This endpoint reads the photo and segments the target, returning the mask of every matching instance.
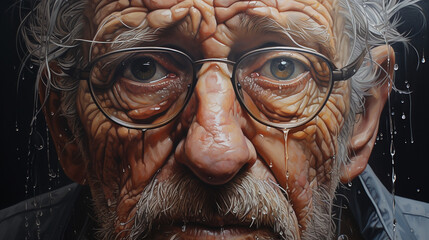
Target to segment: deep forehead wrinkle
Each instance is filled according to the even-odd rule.
[[[325,54],[330,55],[335,46],[332,27],[333,23],[332,16],[334,13],[333,5],[335,5],[334,1],[322,0],[297,0],[293,1],[289,0],[271,1],[267,0],[255,1],[217,0],[212,2],[201,0],[190,0],[180,1],[176,0],[164,1],[152,1],[146,0],[142,1],[128,0],[93,0],[93,6],[95,13],[94,23],[99,27],[103,20],[116,21],[111,16],[115,16],[126,15],[132,8],[134,12],[144,12],[149,22],[149,26],[155,29],[160,28],[166,29],[172,26],[177,26],[186,16],[191,15],[193,30],[198,35],[200,43],[211,38],[216,38],[216,33],[219,29],[218,26],[225,23],[232,18],[240,14],[245,14],[273,20],[273,23],[278,23],[276,28],[289,32],[291,36],[302,38],[307,37],[306,41],[310,41],[317,42],[324,49]],[[116,20],[117,24],[122,22]]]

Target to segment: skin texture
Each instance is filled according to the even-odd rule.
[[[294,212],[295,227],[299,233],[305,231],[312,216],[314,191],[320,186],[330,190],[338,178],[335,157],[338,147],[337,137],[348,113],[349,103],[349,87],[347,81],[336,84],[326,105],[316,118],[303,126],[289,130],[285,152],[284,134],[281,130],[268,127],[253,120],[237,101],[230,79],[231,73],[224,63],[211,62],[203,64],[197,75],[198,81],[189,103],[179,117],[165,126],[143,132],[125,128],[110,122],[99,110],[92,99],[86,81],[81,81],[77,97],[77,109],[85,130],[88,144],[87,181],[94,193],[102,194],[104,207],[116,212],[115,231],[119,232],[131,226],[126,224],[134,215],[142,192],[154,176],[160,183],[187,167],[195,177],[209,185],[223,185],[228,183],[240,172],[244,171],[261,180],[271,179],[287,190],[287,197]],[[142,41],[136,44],[143,46],[174,46],[187,52],[196,59],[207,58],[226,58],[244,53],[268,43],[289,46],[299,45],[312,48],[329,57],[337,64],[342,60],[336,52],[335,27],[333,21],[336,17],[335,4],[330,1],[303,0],[289,1],[155,1],[93,0],[85,13],[89,26],[85,32],[85,38],[100,41],[111,41],[130,27],[160,29],[155,35],[157,42]],[[298,23],[324,30],[325,41],[309,41],[296,36],[293,41],[282,33],[273,31],[259,32],[241,27],[242,16],[257,16],[272,19],[285,28],[294,29]],[[87,46],[89,59],[113,50],[110,44],[95,43]],[[314,39],[321,39],[315,34]]]

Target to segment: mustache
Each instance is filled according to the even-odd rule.
[[[136,206],[136,212],[133,218],[134,222],[129,232],[129,239],[144,239],[150,236],[151,231],[157,226],[165,224],[180,224],[195,223],[215,227],[220,227],[227,225],[245,226],[256,229],[262,227],[270,229],[281,238],[288,239],[299,239],[297,219],[291,205],[287,200],[286,193],[278,184],[271,180],[265,180],[257,179],[248,172],[241,172],[231,181],[224,185],[214,186],[206,184],[195,177],[188,171],[183,171],[164,181],[158,181],[156,177],[149,184],[142,193],[139,201]]]

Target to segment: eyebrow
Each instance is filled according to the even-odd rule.
[[[259,34],[263,36],[266,34],[278,34],[283,37],[282,40],[286,40],[290,42],[296,47],[298,47],[312,51],[319,52],[329,57],[333,57],[334,50],[330,43],[333,39],[333,37],[328,30],[326,26],[317,23],[311,19],[304,21],[291,21],[287,23],[287,26],[283,26],[271,18],[253,15],[249,15],[242,13],[240,16],[240,24],[239,29],[246,34],[247,33]],[[169,32],[176,32],[186,23],[184,18],[183,20],[177,22],[168,27],[162,29],[158,28],[154,29],[147,24],[142,23],[140,27],[131,28],[131,29],[124,25],[123,27],[128,29],[118,34],[110,44],[110,50],[119,50],[129,48],[138,47],[159,40],[162,35]]]
[[[111,43],[111,50],[119,50],[129,48],[137,47],[142,45],[145,43],[154,42],[159,39],[159,35],[157,32],[161,30],[152,28],[148,25],[143,27],[137,27],[126,30],[117,35]]]
[[[273,33],[282,35],[284,40],[290,41],[295,46],[312,51],[319,52],[329,57],[333,57],[334,48],[330,43],[333,41],[333,37],[325,25],[320,25],[311,19],[304,21],[291,21],[287,23],[287,26],[283,26],[274,20],[270,18],[252,15],[243,14],[241,17],[241,23],[240,30],[249,33],[254,33],[263,35]],[[317,49],[313,47],[317,45]]]

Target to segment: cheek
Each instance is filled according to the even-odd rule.
[[[346,86],[340,90],[333,91],[326,105],[321,111],[317,117],[304,126],[296,129],[291,129],[287,137],[287,146],[284,145],[285,138],[283,133],[279,130],[260,126],[256,123],[248,129],[247,133],[253,136],[252,141],[259,154],[268,166],[273,165],[270,169],[283,188],[288,189],[289,198],[292,203],[300,224],[305,228],[306,222],[309,218],[313,202],[313,194],[317,189],[322,187],[331,191],[333,184],[337,181],[332,181],[336,168],[336,163],[334,159],[338,149],[338,137],[343,126],[349,103],[346,99],[349,93]]]
[[[140,130],[130,129],[114,124],[101,113],[93,101],[90,94],[86,90],[82,90],[78,93],[77,102],[77,107],[81,121],[84,127],[88,143],[87,149],[89,162],[87,167],[89,174],[92,178],[87,180],[94,182],[102,182],[102,190],[106,199],[116,200],[119,205],[124,204],[123,208],[127,216],[126,209],[130,209],[132,205],[131,202],[136,201],[136,197],[144,188],[157,171],[165,162],[172,150],[174,135],[173,131],[174,123],[155,130],[149,130],[144,133]]]

